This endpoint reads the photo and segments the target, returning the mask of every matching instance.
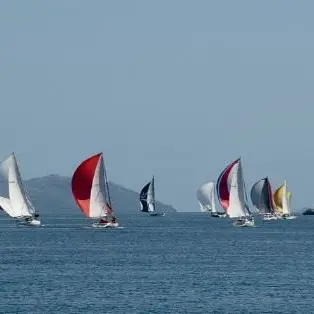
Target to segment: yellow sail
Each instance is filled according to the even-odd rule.
[[[282,184],[274,193],[273,198],[275,206],[275,211],[279,213],[282,213],[283,209],[282,208],[282,204],[283,192],[284,184]]]

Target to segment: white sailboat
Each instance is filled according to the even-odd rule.
[[[216,182],[213,181],[205,183],[198,189],[197,194],[197,198],[202,212],[206,212],[210,213],[212,217],[226,217],[226,216],[225,212],[219,212],[217,209],[215,199],[215,183]]]
[[[243,175],[241,163],[241,159],[240,158],[231,164],[223,171],[219,177],[217,184],[217,188],[218,192],[219,200],[223,208],[225,208],[229,217],[233,219],[236,218],[237,220],[233,224],[234,226],[247,227],[254,227],[254,219],[249,209]]]
[[[35,209],[26,192],[26,190],[23,184],[16,158],[13,152],[9,157],[2,162],[0,167],[3,175],[8,182],[8,186],[9,198],[4,197],[0,197],[0,205],[7,214],[12,217],[18,219],[19,223],[32,226],[40,226],[41,224],[38,213]]]
[[[153,176],[152,180],[144,186],[140,193],[140,200],[141,210],[142,212],[146,212],[150,214],[150,216],[165,216],[165,213],[163,212],[156,211],[155,192],[155,183],[154,176]]]

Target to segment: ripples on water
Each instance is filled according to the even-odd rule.
[[[0,219],[0,262],[1,272],[0,295],[0,313],[141,313],[145,314],[162,313],[314,313],[314,304],[312,296],[314,277],[313,257],[314,227],[314,216],[299,216],[297,220],[285,221],[256,222],[256,228],[234,228],[227,219],[212,218],[202,213],[180,213],[161,217],[151,217],[143,215],[120,216],[120,224],[126,228],[106,230],[90,228],[90,224],[86,219],[66,217],[57,219],[53,217],[43,217],[44,228],[17,227],[10,219]]]

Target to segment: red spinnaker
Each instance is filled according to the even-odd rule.
[[[222,207],[223,207],[226,211],[229,206],[229,197],[230,193],[228,183],[229,176],[232,169],[235,164],[239,162],[240,158],[233,162],[224,169],[220,175],[217,181],[217,192],[219,201]]]
[[[102,154],[103,153],[99,153],[85,160],[78,166],[73,175],[71,184],[72,186],[72,192],[75,200],[77,204],[84,214],[88,217],[90,216],[89,211],[90,213],[90,198],[94,174],[99,160]]]

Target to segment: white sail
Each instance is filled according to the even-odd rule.
[[[292,195],[291,192],[287,192],[288,203],[289,213],[292,214],[292,204],[291,199]]]
[[[287,192],[287,185],[285,180],[284,183],[283,188],[282,205],[282,214],[285,215],[290,214],[289,207],[289,202]]]
[[[229,206],[227,210],[227,212],[230,218],[236,218],[240,217],[249,216],[249,214],[246,209],[245,194],[244,184],[241,163],[240,159],[239,162],[234,165],[233,168],[231,185],[230,189]]]
[[[9,199],[4,197],[0,197],[0,206],[9,216],[14,217],[14,213],[12,209],[11,204]]]
[[[153,178],[150,185],[149,184],[149,188],[147,192],[147,197],[148,211],[150,212],[154,212],[155,210],[155,205],[154,188],[154,178]]]
[[[104,165],[103,158],[101,155],[96,166],[93,178],[90,199],[90,206],[89,217],[94,218],[98,218],[102,217],[106,215],[105,208],[106,208],[105,193],[104,169]]]
[[[207,211],[206,206],[204,206],[199,202],[198,202],[200,207],[200,211],[205,212]]]
[[[34,208],[26,194],[20,174],[16,160],[14,153],[1,163],[1,171],[8,181],[9,196],[10,206],[10,210],[9,207],[4,206],[4,210],[12,217],[31,217],[34,212]],[[5,209],[7,207],[8,211]]]
[[[206,212],[217,212],[215,204],[215,183],[213,182],[207,182],[200,187],[197,192],[197,198],[201,208],[201,211]]]
[[[218,212],[216,208],[215,201],[215,184],[214,182],[214,187],[211,194],[211,201],[212,209],[212,213],[216,213]]]

